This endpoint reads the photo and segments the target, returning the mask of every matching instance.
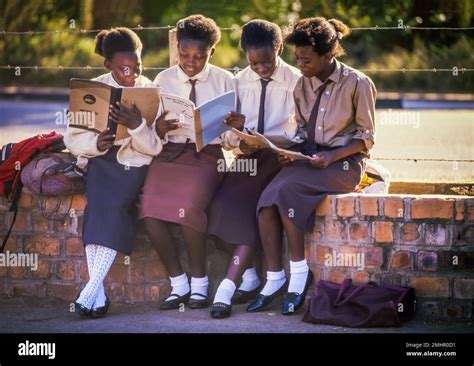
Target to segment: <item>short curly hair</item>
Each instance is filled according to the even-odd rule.
[[[285,41],[289,44],[297,46],[313,46],[314,51],[321,55],[329,54],[333,57],[337,57],[346,54],[341,44],[341,40],[350,34],[349,28],[341,21],[334,19],[327,20],[323,17],[314,17],[300,20],[294,27],[289,34],[285,37]]]
[[[202,41],[206,44],[207,47],[213,47],[220,41],[221,33],[219,28],[213,19],[205,17],[200,14],[192,15],[178,21],[176,25],[177,31],[177,38],[178,42],[187,39]]]
[[[245,24],[242,28],[242,33],[240,43],[241,48],[245,53],[250,48],[255,48],[270,47],[277,51],[282,46],[283,42],[283,38],[281,30],[277,24],[265,20],[257,19]]]
[[[137,34],[129,28],[121,27],[113,28],[109,30],[103,30],[99,32],[95,39],[95,53],[109,60],[112,60],[114,54],[118,52],[141,52],[143,48],[143,44]]]

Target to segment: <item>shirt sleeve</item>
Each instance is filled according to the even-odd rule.
[[[128,133],[130,134],[131,138],[130,142],[133,149],[139,153],[150,156],[157,156],[161,151],[163,147],[162,142],[158,135],[156,131],[155,125],[156,121],[150,126],[147,125],[146,120],[142,117],[142,122],[137,128],[133,129],[128,129]]]
[[[353,100],[355,111],[355,122],[357,130],[353,138],[363,140],[368,151],[370,151],[375,143],[375,104],[377,92],[374,83],[368,78],[361,78],[358,82]]]

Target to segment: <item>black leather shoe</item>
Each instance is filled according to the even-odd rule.
[[[209,301],[208,296],[203,295],[199,293],[194,293],[189,296],[198,296],[203,298],[201,299],[196,299],[190,298],[189,300],[188,307],[191,309],[200,309],[207,308],[209,305]]]
[[[229,305],[221,302],[217,302],[212,305],[210,312],[210,316],[217,319],[226,318],[230,316],[231,315],[232,305]]]
[[[236,305],[245,304],[254,299],[259,293],[261,288],[260,289],[260,286],[251,291],[237,290],[236,290],[231,300],[231,304]]]
[[[273,302],[276,298],[280,296],[287,291],[288,285],[288,281],[285,281],[285,283],[276,292],[272,294],[267,296],[260,294],[249,304],[247,308],[247,312],[257,312],[262,310]]]
[[[303,292],[301,294],[294,292],[290,292],[285,295],[282,307],[282,315],[291,315],[297,312],[304,304],[306,297],[307,291],[313,280],[313,274],[311,270],[309,270]]]
[[[105,305],[96,309],[92,309],[92,310],[91,314],[92,318],[100,318],[105,317],[107,312],[110,305],[110,301],[106,294],[106,298]]]
[[[169,300],[164,300],[160,305],[160,309],[163,310],[172,310],[179,309],[180,305],[183,304],[187,304],[189,300],[190,296],[190,292],[188,292],[188,293],[182,296],[180,296],[176,294],[172,294],[167,298],[173,297],[173,299]]]
[[[75,303],[74,301],[74,309],[77,314],[83,317],[90,317],[92,313],[92,309],[90,309],[81,304],[76,301]]]

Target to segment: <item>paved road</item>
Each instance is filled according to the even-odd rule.
[[[474,163],[465,163],[458,160],[474,160],[474,110],[376,110],[377,140],[372,156],[376,158],[387,158],[442,159],[455,160],[448,162],[381,161],[391,172],[393,181],[430,181],[459,182],[474,182]],[[9,142],[18,140],[40,132],[48,132],[53,129],[60,131],[65,131],[64,112],[68,107],[68,103],[58,102],[9,101],[0,99],[0,145]]]

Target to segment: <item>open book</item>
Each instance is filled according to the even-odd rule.
[[[129,136],[127,128],[112,121],[109,115],[109,105],[119,102],[131,108],[134,103],[140,111],[141,115],[146,121],[148,125],[152,125],[156,118],[160,101],[160,89],[151,87],[129,87],[117,88],[101,82],[84,79],[71,79],[70,86],[69,126],[79,128],[91,130],[98,133],[103,132],[106,128],[110,128],[111,132],[116,134],[116,140],[120,140]]]
[[[228,113],[235,110],[235,104],[236,96],[234,91],[230,91],[206,102],[197,107],[191,100],[174,95],[161,93],[160,98],[163,110],[169,111],[166,119],[179,119],[178,128],[169,132],[168,135],[182,135],[196,140],[196,150],[200,152],[206,145],[226,131],[232,128],[225,124],[224,120],[228,115]]]
[[[296,152],[278,147],[263,135],[253,130],[247,129],[248,134],[233,128],[233,132],[236,133],[240,140],[244,141],[246,144],[256,146],[262,148],[267,148],[271,149],[277,153],[284,155],[289,158],[295,160],[308,160],[311,158],[299,152]]]

